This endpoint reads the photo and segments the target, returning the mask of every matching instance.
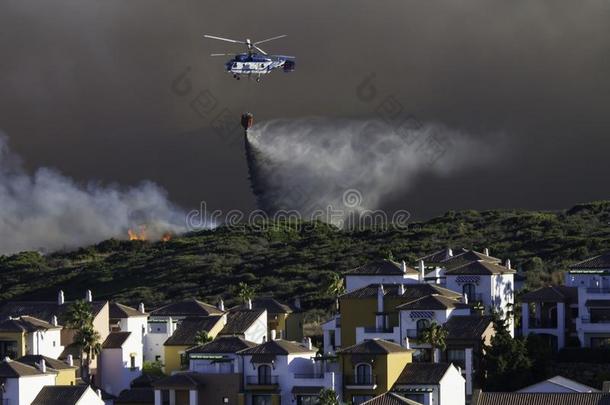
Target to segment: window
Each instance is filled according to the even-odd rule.
[[[465,368],[465,350],[461,349],[451,349],[447,350],[447,358],[448,362],[453,363],[454,365],[463,369]]]
[[[370,364],[360,364],[356,366],[355,374],[356,376],[356,384],[361,385],[368,385],[372,384],[372,368]]]
[[[268,365],[260,365],[258,368],[258,380],[259,384],[271,384],[271,367]]]
[[[475,285],[471,283],[468,283],[463,285],[463,293],[467,298],[469,303],[471,303],[475,302],[476,298],[476,289]]]
[[[131,354],[130,357],[130,367],[133,371],[136,367],[136,358],[134,354]]]
[[[253,395],[252,400],[252,405],[271,405],[272,401],[271,400],[271,395]]]
[[[430,321],[427,319],[419,319],[416,323],[417,333],[417,337],[420,338],[424,330],[428,329],[430,325]]]

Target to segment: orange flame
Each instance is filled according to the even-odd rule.
[[[147,236],[146,227],[145,225],[141,225],[139,229],[139,232],[135,230],[131,229],[128,230],[128,236],[130,241],[134,241],[136,240],[143,241],[147,240]]]
[[[164,233],[161,239],[162,242],[167,242],[171,240],[173,235],[169,232],[165,232],[167,233]]]

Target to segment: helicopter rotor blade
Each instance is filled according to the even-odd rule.
[[[267,55],[267,53],[259,47],[255,45],[253,45],[254,48],[264,55]]]
[[[210,39],[214,39],[228,42],[242,44],[246,44],[246,42],[220,37],[209,35],[204,35],[204,37]]]
[[[217,56],[233,56],[237,54],[233,53],[213,53],[211,54],[209,55],[214,57]]]
[[[288,36],[284,34],[285,35],[281,35],[274,37],[259,41],[254,42],[253,45],[257,45],[263,43],[278,39]]]

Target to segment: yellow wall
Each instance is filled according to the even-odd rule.
[[[377,300],[376,296],[369,298],[344,298],[340,299],[341,328],[341,344],[343,348],[356,344],[356,327],[374,327],[376,324]],[[399,312],[394,308],[404,302],[400,297],[384,297],[384,310],[388,315],[390,327],[399,326]]]
[[[377,396],[389,391],[397,380],[405,366],[412,361],[412,352],[400,352],[380,355],[371,355],[374,359],[372,366],[372,372],[376,379],[376,389],[345,389],[344,396],[344,401],[348,402],[351,401],[353,395],[368,395]],[[341,355],[344,385],[349,385],[349,381],[353,381],[355,371],[354,369],[355,365],[352,361],[351,354]]]
[[[26,340],[24,332],[0,332],[0,340],[13,341],[17,341],[17,349],[16,358],[22,357],[22,356],[26,355]]]
[[[286,322],[286,335],[288,340],[297,341],[303,341],[303,320],[304,318],[303,313],[299,312],[300,313],[292,313],[287,315]]]
[[[73,368],[69,369],[56,370],[58,373],[56,379],[56,385],[75,385],[76,381],[76,368]]]
[[[164,350],[165,360],[164,370],[166,374],[170,374],[174,371],[178,371],[182,369],[181,362],[181,353],[183,353],[192,346],[164,346]]]

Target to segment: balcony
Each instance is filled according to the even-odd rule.
[[[374,375],[357,375],[345,376],[345,382],[346,388],[357,389],[375,389],[377,386],[377,376],[373,374]]]
[[[365,333],[392,333],[394,332],[394,328],[390,327],[365,327],[363,328]]]
[[[365,340],[376,339],[382,339],[399,343],[400,339],[400,331],[399,327],[356,327],[356,341],[361,342]]]
[[[406,329],[406,336],[410,339],[421,339],[422,333],[423,335],[423,330],[421,329]]]
[[[268,386],[277,385],[278,383],[278,376],[246,376],[246,381],[247,385],[252,386]]]
[[[586,289],[586,292],[590,294],[610,294],[610,288],[608,287],[590,287]]]
[[[324,379],[325,377],[325,375],[324,374],[316,373],[295,373],[294,376],[295,379]]]
[[[557,327],[557,320],[555,319],[542,319],[530,318],[529,321],[529,325],[528,325],[530,329],[556,329]]]

